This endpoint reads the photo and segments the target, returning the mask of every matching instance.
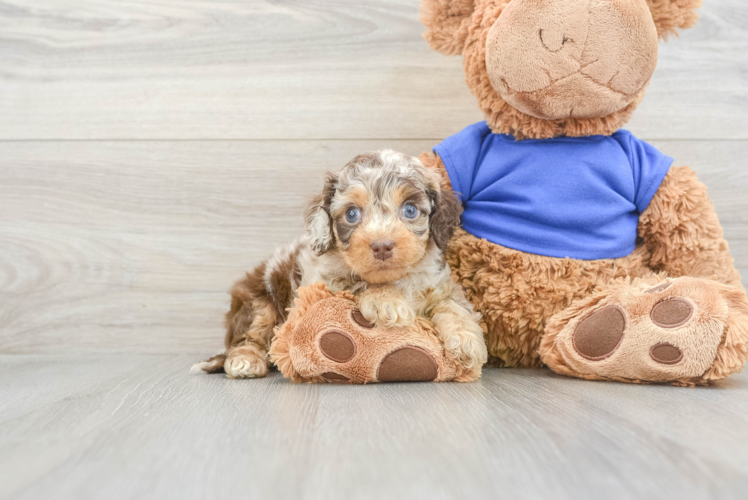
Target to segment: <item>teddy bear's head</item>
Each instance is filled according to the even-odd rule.
[[[421,19],[427,29],[424,36],[432,48],[446,55],[463,55],[467,82],[494,132],[512,134],[518,139],[611,134],[626,123],[643,97],[656,66],[659,39],[695,24],[701,0],[421,0]]]

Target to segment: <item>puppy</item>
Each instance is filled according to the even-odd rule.
[[[358,155],[337,174],[328,173],[322,193],[308,205],[305,214],[307,234],[298,241],[278,251],[233,286],[230,311],[226,315],[226,353],[193,366],[192,372],[214,373],[224,371],[229,378],[264,377],[268,370],[267,352],[274,335],[274,328],[283,323],[297,288],[321,281],[332,291],[348,290],[359,297],[361,313],[370,321],[384,327],[411,325],[417,314],[431,320],[449,356],[470,370],[472,380],[478,377],[487,356],[482,330],[460,287],[452,281],[449,268],[442,255],[459,220],[461,207],[453,192],[441,191],[439,174],[425,168],[418,159],[388,150]]]

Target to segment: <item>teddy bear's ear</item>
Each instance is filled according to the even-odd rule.
[[[468,27],[474,8],[474,0],[421,0],[419,19],[428,30],[423,35],[431,48],[445,55],[461,55],[468,32]]]
[[[670,34],[674,34],[677,36],[679,29],[686,29],[694,26],[699,16],[696,10],[702,6],[702,0],[646,0],[653,17],[659,37],[666,40]]]

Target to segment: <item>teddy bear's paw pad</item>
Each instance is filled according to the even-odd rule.
[[[624,312],[619,306],[611,305],[597,311],[588,316],[579,323],[573,334],[572,339],[574,348],[580,356],[593,361],[603,360],[611,356],[619,347],[623,338],[626,327],[626,321]]]
[[[327,382],[332,383],[349,383],[350,379],[343,375],[337,373],[331,372],[326,372],[321,375],[323,379]]]
[[[438,366],[436,361],[433,356],[423,349],[412,346],[407,346],[395,350],[387,355],[382,361],[377,371],[377,379],[381,382],[410,381],[432,381],[438,377]]]
[[[678,297],[674,297],[658,303],[651,309],[650,316],[653,323],[662,328],[675,328],[684,325],[693,315],[693,306],[685,299]]]
[[[356,344],[348,333],[341,330],[331,330],[322,334],[319,339],[319,348],[323,355],[329,359],[338,363],[344,363],[352,359],[356,353]]]
[[[375,324],[366,319],[360,310],[356,309],[351,311],[351,316],[353,321],[360,326],[367,329],[371,329],[375,327]]]
[[[668,365],[676,364],[682,360],[683,354],[679,348],[667,342],[662,342],[653,346],[650,350],[650,357],[655,361],[661,364]]]

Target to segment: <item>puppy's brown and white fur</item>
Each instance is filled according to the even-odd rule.
[[[487,356],[482,332],[471,306],[464,297],[461,289],[453,282],[442,254],[459,220],[461,208],[453,192],[441,191],[439,175],[425,168],[418,159],[387,150],[357,156],[337,174],[328,173],[323,192],[312,201],[305,211],[307,234],[298,241],[276,252],[233,286],[231,308],[226,317],[226,353],[193,366],[193,372],[225,372],[229,378],[263,377],[268,371],[267,352],[273,337],[274,328],[285,320],[287,308],[291,306],[296,288],[322,281],[333,291],[349,290],[359,297],[361,311],[366,318],[380,326],[408,326],[419,315],[432,320],[449,356],[471,370],[476,379]]]

